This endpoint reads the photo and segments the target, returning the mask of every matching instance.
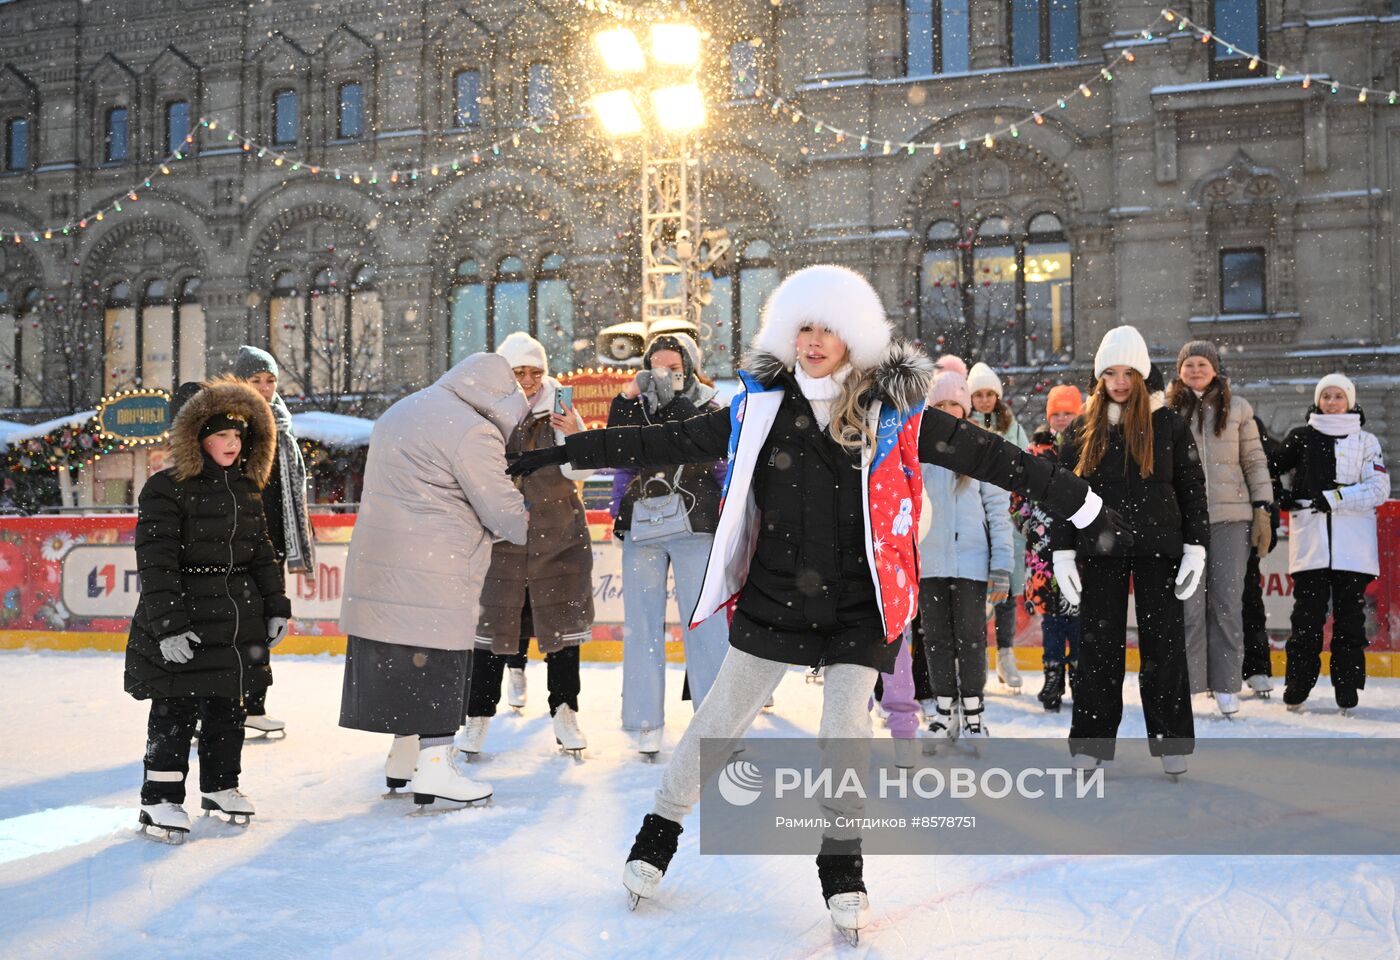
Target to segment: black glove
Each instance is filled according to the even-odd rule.
[[[1106,504],[1091,523],[1079,532],[1102,551],[1106,552],[1115,544],[1128,550],[1135,544],[1134,534],[1123,517]]]
[[[513,477],[525,476],[545,467],[555,465],[563,465],[569,462],[565,445],[558,445],[547,448],[507,456],[508,462],[506,473]]]
[[[1311,508],[1316,511],[1322,513],[1327,514],[1331,513],[1332,505],[1327,496],[1328,491],[1324,490],[1313,497],[1310,503]]]

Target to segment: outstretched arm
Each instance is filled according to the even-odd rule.
[[[924,410],[919,441],[920,459],[1008,490],[1040,503],[1057,516],[1073,519],[1076,527],[1085,527],[1097,516],[1102,503],[1086,482],[1058,464],[1026,452],[990,432],[935,408]]]
[[[524,454],[511,464],[509,472],[515,475],[526,474],[552,463],[568,463],[576,468],[624,468],[712,462],[726,457],[730,432],[730,410],[719,409],[689,419],[641,427],[619,427],[582,432],[566,438],[564,446]]]

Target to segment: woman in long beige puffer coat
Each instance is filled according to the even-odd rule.
[[[1184,603],[1185,633],[1191,693],[1212,692],[1220,712],[1228,716],[1238,711],[1244,651],[1242,604],[1245,571],[1252,546],[1265,555],[1272,540],[1268,507],[1273,497],[1273,487],[1252,408],[1243,398],[1232,395],[1228,379],[1221,375],[1219,353],[1209,341],[1190,341],[1182,347],[1178,360],[1178,374],[1168,390],[1169,405],[1188,421],[1206,478],[1210,531],[1207,574],[1201,588]]]
[[[385,773],[391,788],[409,781],[420,804],[435,797],[469,803],[490,795],[490,787],[472,782],[457,769],[451,739],[462,720],[480,593],[496,538],[525,544],[529,517],[520,492],[506,474],[506,443],[529,408],[504,356],[477,353],[460,362],[429,387],[395,403],[378,419],[371,437],[359,514],[350,545],[340,623],[348,636],[340,725],[397,736]]]

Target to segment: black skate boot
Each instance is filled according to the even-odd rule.
[[[684,831],[681,824],[655,814],[647,814],[636,837],[624,869],[624,885],[628,892],[630,910],[635,910],[640,899],[652,897],[677,849],[678,837]]]
[[[1350,716],[1352,711],[1356,708],[1359,702],[1358,690],[1354,687],[1334,686],[1334,693],[1335,700],[1342,716]]]
[[[863,862],[860,839],[845,840],[823,837],[821,851],[816,859],[823,898],[829,909],[834,925],[851,946],[858,945],[860,929],[867,925],[870,911],[869,901],[863,879]]]
[[[1047,712],[1060,712],[1064,691],[1066,666],[1062,663],[1045,667],[1044,672],[1044,683],[1037,697]]]

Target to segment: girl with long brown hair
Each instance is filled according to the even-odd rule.
[[[1194,735],[1183,621],[1183,601],[1196,591],[1204,571],[1209,528],[1204,474],[1188,425],[1145,385],[1151,366],[1147,345],[1135,327],[1123,326],[1107,332],[1095,357],[1095,387],[1082,415],[1066,432],[1059,462],[1087,481],[1108,506],[1122,514],[1134,533],[1132,546],[1110,533],[1085,538],[1067,524],[1054,526],[1053,572],[1067,600],[1079,601],[1082,635],[1070,738],[1071,750],[1085,767],[1112,759],[1122,708],[1129,581],[1132,577],[1138,625],[1139,683],[1149,746],[1170,776],[1184,774]]]

